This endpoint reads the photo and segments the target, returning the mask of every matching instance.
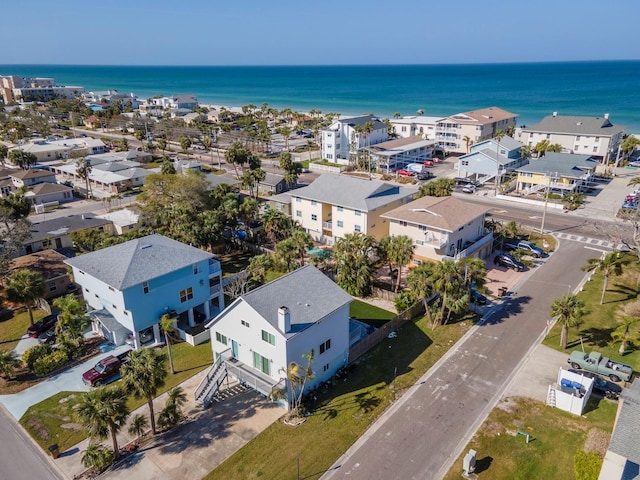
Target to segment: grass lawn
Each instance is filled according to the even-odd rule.
[[[358,300],[353,300],[350,305],[350,317],[354,318],[377,328],[395,317],[395,313],[391,312]]]
[[[461,479],[463,456],[471,449],[476,450],[476,472],[479,479],[505,480],[530,479],[575,479],[574,458],[578,451],[587,451],[596,452],[603,456],[607,449],[617,407],[617,403],[592,398],[587,407],[587,413],[582,417],[549,407],[538,401],[524,398],[513,397],[505,399],[494,409],[448,473],[445,480]],[[529,432],[531,440],[527,445],[524,435],[513,436],[516,431]]]
[[[637,282],[640,269],[635,255],[627,255],[631,262],[623,267],[623,274],[619,276],[610,276],[604,304],[600,305],[603,283],[603,277],[600,271],[594,273],[589,281],[585,283],[583,290],[578,294],[578,298],[584,302],[588,313],[583,316],[581,324],[577,327],[569,327],[567,355],[574,349],[581,349],[581,338],[586,352],[597,350],[607,357],[632,365],[636,371],[640,371],[640,349],[627,346],[628,353],[623,357],[618,354],[620,342],[614,342],[611,337],[612,333],[620,324],[622,317],[621,310],[624,305],[631,302],[636,302],[638,291]],[[555,349],[562,351],[560,344],[561,325],[557,323],[548,334],[543,343]],[[632,326],[632,336],[638,337],[640,321]]]
[[[473,325],[473,321],[465,321],[441,327],[434,331],[429,329],[425,317],[417,321],[408,323],[399,331],[396,339],[386,339],[357,362],[349,374],[346,381],[337,382],[328,392],[320,394],[305,423],[292,429],[279,421],[269,427],[208,475],[205,479],[297,479],[296,458],[300,453],[300,477],[309,480],[320,478],[338,457],[345,452],[406,388],[410,387],[426,371]]]
[[[224,276],[232,275],[240,272],[247,268],[249,264],[250,260],[254,255],[249,252],[236,252],[228,255],[219,256],[218,259],[221,263],[221,266]]]
[[[0,350],[10,351],[14,349],[21,338],[21,337],[25,335],[30,323],[27,310],[19,312],[14,312],[12,316],[3,317],[0,321]],[[34,322],[36,322],[47,314],[43,311],[38,309],[33,309]]]
[[[76,422],[73,412],[74,407],[81,398],[82,392],[61,392],[37,404],[30,407],[20,420],[20,424],[27,430],[32,437],[46,452],[46,448],[53,443],[57,443],[62,451],[70,448],[86,438],[84,430]],[[164,386],[158,394],[163,393],[184,381],[212,364],[212,355],[211,346],[209,342],[194,347],[184,342],[172,346],[173,363],[176,371],[175,375],[168,375]],[[128,405],[131,411],[146,403],[146,399],[135,399],[132,395],[128,400]],[[184,392],[189,396],[193,392]],[[169,371],[168,360],[166,366]]]

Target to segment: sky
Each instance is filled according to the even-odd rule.
[[[640,1],[636,0],[355,0],[181,0],[105,0],[101,2],[73,0],[30,0],[26,2],[11,1],[2,7],[3,21],[0,30],[0,64],[153,65],[317,65],[486,63],[640,59]]]

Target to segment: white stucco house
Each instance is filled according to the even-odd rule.
[[[388,140],[388,128],[386,124],[382,122],[372,115],[366,115],[357,117],[341,118],[335,121],[325,129],[322,130],[322,160],[334,163],[348,164],[351,156],[355,155],[357,151],[362,148],[380,143]],[[367,132],[362,130],[366,124],[371,125],[371,131]]]
[[[72,267],[74,280],[81,287],[84,298],[90,310],[88,315],[92,319],[94,331],[103,335],[115,345],[121,345],[129,339],[136,348],[147,341],[161,342],[159,323],[162,316],[167,313],[177,319],[178,327],[183,332],[200,324],[204,332],[204,323],[219,313],[224,307],[224,299],[221,286],[222,273],[220,263],[209,253],[160,235],[154,234],[69,259],[64,262]]]
[[[314,266],[307,265],[256,289],[238,298],[225,310],[206,325],[210,331],[213,354],[216,361],[210,372],[208,386],[204,385],[196,391],[196,400],[202,402],[208,397],[215,396],[219,379],[229,374],[265,395],[269,395],[275,387],[285,391],[287,366],[292,362],[306,366],[305,354],[314,351],[314,358],[311,366],[316,377],[306,385],[309,389],[333,376],[337,370],[347,364],[349,351],[349,306],[352,298]]]

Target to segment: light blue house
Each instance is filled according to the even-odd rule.
[[[458,177],[469,177],[473,176],[482,183],[495,179],[496,174],[503,175],[508,172],[512,172],[517,168],[527,163],[527,159],[522,157],[521,151],[523,144],[511,137],[505,136],[499,142],[494,138],[480,142],[471,146],[468,154],[459,157],[457,167],[458,173]]]
[[[224,300],[221,284],[222,273],[220,264],[211,254],[160,235],[151,235],[69,259],[65,262],[72,267],[75,281],[81,286],[83,295],[90,310],[89,315],[93,322],[94,331],[103,335],[117,346],[128,341],[137,348],[142,344],[162,341],[159,323],[163,314],[169,314],[175,318],[179,332],[183,337],[191,331],[203,329],[205,323],[224,309]]]

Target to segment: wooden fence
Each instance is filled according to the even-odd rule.
[[[423,302],[420,301],[407,309],[379,328],[349,349],[349,354],[348,363],[351,364],[375,346],[381,342],[392,332],[397,330],[409,321],[425,312]]]

